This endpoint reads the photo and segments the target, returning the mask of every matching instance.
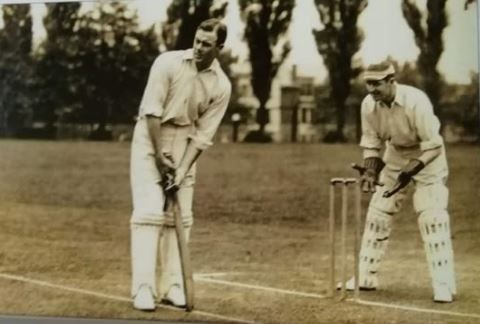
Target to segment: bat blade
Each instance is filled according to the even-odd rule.
[[[178,202],[177,194],[175,192],[172,196],[172,209],[174,217],[175,223],[175,228],[177,236],[178,246],[182,271],[184,292],[186,297],[186,311],[191,312],[194,307],[194,289],[193,272],[192,268],[191,263],[190,253],[186,238],[182,219]]]

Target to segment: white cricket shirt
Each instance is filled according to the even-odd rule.
[[[438,118],[434,115],[432,105],[426,94],[419,89],[409,86],[396,83],[396,95],[391,107],[380,101],[375,101],[371,95],[367,95],[362,102],[361,107],[362,137],[360,143],[361,147],[367,149],[376,149],[380,150],[386,141],[398,150],[419,148],[422,151],[433,149],[443,146],[443,140],[439,132],[440,124]]]
[[[151,68],[147,84],[141,102],[139,112],[139,118],[149,115],[157,116],[162,119],[162,123],[168,123],[179,126],[195,125],[194,129],[190,137],[197,148],[204,149],[211,145],[213,137],[224,115],[228,105],[231,93],[231,83],[221,68],[219,62],[215,59],[209,68],[198,72],[193,57],[193,49],[166,52],[158,56]]]

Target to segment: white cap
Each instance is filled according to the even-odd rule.
[[[381,64],[377,64],[369,65],[363,75],[363,79],[366,81],[371,80],[376,81],[384,79],[389,75],[391,75],[395,74],[395,70],[392,64],[388,63],[379,63]]]

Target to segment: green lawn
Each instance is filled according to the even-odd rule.
[[[426,313],[361,305],[257,289],[227,286],[198,280],[196,286],[196,311],[190,314],[164,309],[151,313],[135,312],[128,302],[53,288],[34,283],[9,279],[2,275],[9,274],[68,287],[128,298],[130,281],[129,220],[131,208],[128,169],[129,143],[58,142],[0,140],[0,285],[0,313],[5,314],[180,320],[221,320],[203,316],[204,312],[269,323],[480,323],[480,283],[478,279],[480,235],[479,211],[480,183],[480,148],[472,146],[448,146],[447,151],[451,174],[449,180],[450,202],[459,293],[456,303],[443,305],[433,304],[423,248],[410,201],[396,218],[391,244],[381,271],[381,288],[376,292],[361,294],[362,299],[385,303],[461,313],[478,314],[479,318]],[[356,176],[348,167],[352,161],[360,162],[360,150],[354,145],[283,145],[224,144],[211,147],[200,159],[194,205],[195,219],[191,245],[195,273],[226,272],[225,276],[216,279],[314,294],[324,294],[326,290],[328,240],[328,179],[335,176]],[[368,197],[364,197],[364,208]]]

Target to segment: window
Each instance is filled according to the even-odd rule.
[[[310,110],[306,108],[302,108],[301,113],[302,114],[301,121],[303,123],[310,123],[311,121],[311,114]]]

